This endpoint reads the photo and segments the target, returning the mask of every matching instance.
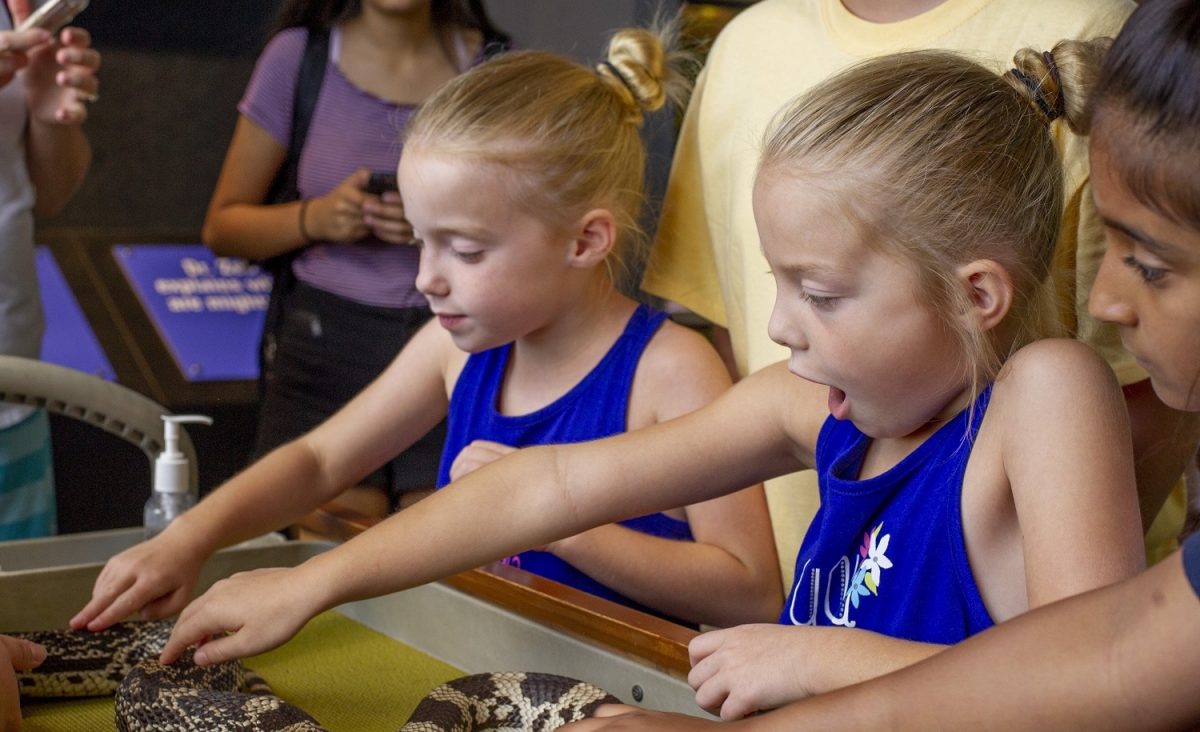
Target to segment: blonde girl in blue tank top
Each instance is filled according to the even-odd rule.
[[[742,732],[780,730],[1001,730],[1008,732],[1075,730],[1195,730],[1200,724],[1200,653],[1200,533],[1191,533],[1181,549],[1134,578],[1034,610],[918,664],[865,683],[744,720],[736,727]],[[1200,5],[1194,0],[1143,0],[1115,39],[1089,100],[1092,111],[1089,144],[1094,204],[1105,227],[1107,249],[1087,304],[1092,315],[1118,327],[1123,344],[1145,364],[1157,397],[1179,413],[1200,416],[1200,135]],[[583,721],[560,729],[572,732],[698,732],[715,724],[687,716],[640,712],[610,706],[597,714],[621,716]],[[1172,435],[1182,445],[1195,444],[1187,429]]]
[[[991,386],[985,413],[962,418],[962,444],[969,452],[956,485],[958,529],[926,516],[897,526],[860,516],[861,533],[839,537],[844,566],[822,570],[821,586],[847,589],[817,599],[819,627],[762,625],[714,631],[692,641],[692,681],[700,705],[730,718],[879,675],[938,653],[946,646],[891,628],[892,637],[838,608],[926,601],[889,578],[920,575],[923,567],[896,564],[906,547],[955,530],[966,559],[957,602],[972,584],[990,621],[1000,622],[1040,605],[1132,576],[1144,566],[1128,421],[1114,375],[1093,351],[1071,340],[1036,340],[1040,296],[1050,266],[1063,196],[1061,174],[1051,137],[1077,118],[1085,101],[1075,74],[1096,47],[1070,44],[1047,56],[1031,52],[1017,58],[1018,72],[1002,75],[950,53],[924,52],[872,60],[826,82],[783,112],[767,140],[755,191],[755,216],[779,292],[769,331],[793,352],[789,361],[753,374],[709,406],[666,423],[596,442],[525,449],[459,479],[432,498],[293,570],[222,582],[184,610],[163,656],[170,662],[192,643],[204,663],[255,653],[282,643],[314,614],[345,600],[394,591],[604,523],[675,504],[711,499],[768,477],[815,465],[823,425],[849,422],[864,436],[848,479],[867,482],[929,459],[923,446]],[[402,541],[412,549],[394,561],[374,562]]]
[[[509,347],[494,408],[503,416],[531,415],[563,398],[602,363],[640,306],[615,287],[615,272],[637,230],[645,159],[638,131],[645,111],[660,108],[677,76],[658,36],[642,30],[615,35],[605,65],[593,70],[552,54],[528,51],[499,56],[452,80],[426,102],[409,127],[399,175],[406,216],[420,239],[421,259],[416,285],[436,315],[412,339],[383,374],[339,412],[308,434],[276,450],[221,487],[154,539],[113,559],[98,578],[93,599],[73,620],[75,627],[103,628],[137,608],[157,618],[184,607],[203,559],[225,545],[293,523],[420,438],[443,418],[469,355]],[[538,545],[639,605],[692,623],[725,626],[775,617],[783,600],[778,564],[761,486],[698,505],[659,506],[672,518],[686,521],[694,540],[677,540],[611,524]],[[640,354],[629,389],[611,409],[627,409],[621,431],[662,423],[703,406],[729,387],[730,380],[717,354],[699,334],[668,321],[656,329]],[[461,477],[513,450],[511,445],[475,439],[450,458],[452,477]],[[519,513],[534,515],[557,503],[560,493],[536,496],[493,482],[494,494]],[[403,537],[367,564],[422,556],[425,548]]]

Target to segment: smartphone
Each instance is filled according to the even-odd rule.
[[[51,33],[55,33],[66,25],[88,6],[90,0],[48,0],[28,16],[15,30],[22,31],[38,28],[43,29]]]
[[[375,195],[380,195],[385,192],[390,191],[398,191],[398,186],[397,173],[390,171],[373,171],[370,176],[365,189],[366,191]]]

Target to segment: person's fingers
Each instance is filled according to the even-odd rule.
[[[54,117],[59,124],[68,125],[79,125],[86,121],[88,114],[86,107],[82,102],[76,101],[66,103],[55,111]]]
[[[56,61],[62,66],[79,66],[95,72],[99,69],[101,62],[101,56],[99,52],[91,48],[66,46],[59,49],[56,54]]]
[[[12,669],[19,671],[27,671],[37,667],[45,660],[47,652],[44,646],[27,640],[4,635],[0,635],[0,643],[5,647]]]
[[[91,37],[89,31],[81,27],[75,26],[69,26],[61,30],[59,37],[60,41],[64,46],[87,47],[91,45]]]
[[[407,244],[413,240],[413,228],[405,221],[391,221],[384,219],[377,219],[372,216],[367,216],[364,221],[372,226],[373,233],[381,240],[395,244]]]
[[[729,689],[716,678],[710,678],[698,686],[695,686],[695,700],[698,706],[714,714],[718,714],[724,711],[724,706],[729,696]]]
[[[699,634],[691,639],[688,645],[689,655],[689,662],[693,667],[705,658],[709,656],[719,648],[722,642],[723,634],[721,630],[716,630]]]
[[[92,622],[106,610],[110,608],[115,600],[133,586],[135,579],[131,576],[124,576],[106,567],[100,574],[94,585],[92,598],[70,621],[71,628],[80,629],[87,627],[93,630],[99,630],[106,626],[90,628]]]
[[[160,663],[168,665],[178,660],[186,649],[191,646],[196,645],[215,633],[219,633],[226,630],[216,623],[207,622],[202,618],[197,618],[196,613],[190,612],[191,606],[184,612],[176,623],[166,644],[159,658]]]
[[[168,617],[183,607],[186,602],[188,594],[183,587],[174,592],[147,603],[141,610],[139,614],[143,620],[156,620]]]
[[[0,86],[7,85],[17,73],[28,65],[28,58],[24,53],[18,52],[12,52],[6,54],[0,53]]]
[[[82,66],[74,65],[61,69],[55,76],[55,82],[59,87],[75,89],[84,93],[93,94],[98,91],[98,81],[93,72]]]
[[[0,32],[0,54],[13,53],[24,53],[49,42],[51,38],[50,34],[40,28],[23,31],[12,31]]]
[[[86,628],[93,632],[103,630],[109,627],[141,609],[150,598],[142,598],[140,593],[135,587],[113,599],[113,601],[103,608],[86,624]]]

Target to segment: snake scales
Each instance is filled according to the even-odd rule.
[[[156,660],[171,631],[169,621],[124,623],[99,633],[64,630],[15,634],[45,645],[49,655],[38,669],[17,675],[22,697],[70,697],[115,694],[117,728],[123,732],[169,731],[284,730],[291,732],[319,732],[325,729],[304,711],[272,694],[264,682],[237,662],[202,668],[193,664],[188,656],[167,667]],[[620,701],[593,685],[564,677],[541,673],[497,672],[461,677],[433,689],[419,704],[400,732],[481,732],[485,730],[523,730],[545,732],[590,715],[601,704]]]

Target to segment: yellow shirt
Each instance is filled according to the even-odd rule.
[[[934,48],[960,51],[1000,71],[1010,68],[1015,52],[1025,47],[1048,50],[1060,39],[1113,36],[1135,5],[1124,0],[951,0],[906,21],[874,24],[854,16],[837,0],[764,0],[738,15],[717,38],[696,86],[680,133],[656,241],[642,284],[646,291],[680,304],[729,330],[739,371],[744,375],[787,357],[787,351],[767,338],[767,325],[776,290],[760,248],[751,206],[752,185],[764,134],[774,114],[792,98],[835,73],[865,58],[906,50]],[[1053,129],[1065,162],[1066,192],[1064,224],[1058,248],[1057,296],[1066,330],[1096,348],[1113,367],[1123,385],[1148,378],[1122,347],[1114,330],[1088,317],[1086,299],[1104,251],[1102,229],[1091,208],[1086,144],[1059,124]],[[811,478],[807,490],[790,477],[768,483],[768,496],[784,573],[790,577],[792,558],[818,504]]]

